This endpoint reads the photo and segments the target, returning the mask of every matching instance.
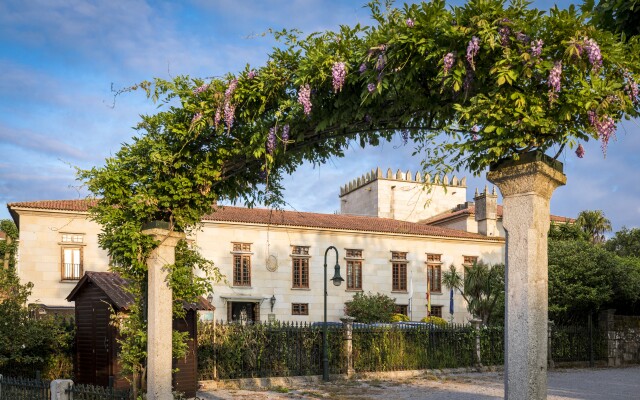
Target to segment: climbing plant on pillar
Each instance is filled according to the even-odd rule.
[[[92,216],[105,227],[100,242],[114,255],[126,255],[123,271],[136,280],[145,273],[144,259],[154,243],[139,232],[143,222],[161,219],[169,221],[173,229],[187,231],[196,227],[204,214],[214,211],[216,201],[277,204],[281,201],[280,177],[305,162],[322,163],[331,157],[340,157],[350,144],[376,145],[400,132],[404,141],[412,140],[425,172],[438,173],[464,168],[477,175],[496,160],[538,150],[556,157],[570,147],[579,158],[585,156],[581,143],[595,138],[606,148],[620,119],[638,116],[639,47],[637,41],[622,42],[614,34],[589,25],[589,16],[573,8],[540,12],[522,1],[476,0],[448,9],[442,0],[393,8],[391,3],[370,2],[373,26],[342,26],[336,31],[319,32],[303,37],[295,29],[273,32],[280,42],[263,66],[247,67],[242,71],[207,80],[180,76],[171,80],[157,79],[128,88],[145,90],[152,99],[163,106],[157,114],[144,116],[137,128],[142,134],[126,145],[102,167],[80,172],[91,192],[101,199]]]

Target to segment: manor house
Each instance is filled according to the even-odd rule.
[[[431,314],[458,322],[466,322],[469,317],[462,297],[456,292],[451,310],[449,290],[442,285],[442,272],[453,265],[460,271],[478,259],[490,264],[503,263],[505,242],[501,219],[502,215],[495,190],[476,191],[474,202],[466,202],[466,178],[423,176],[406,172],[375,169],[339,188],[340,213],[328,214],[226,206],[216,206],[213,212],[203,218],[201,228],[190,237],[205,257],[213,261],[225,278],[208,297],[216,307],[215,318],[225,320],[244,320],[321,321],[323,317],[324,264],[325,252],[331,245],[337,247],[343,284],[337,287],[328,282],[328,319],[335,322],[344,315],[344,305],[358,292],[384,293],[396,299],[397,310],[417,321],[427,315],[427,287],[431,296]],[[85,271],[108,271],[110,261],[106,251],[98,246],[99,225],[88,219],[91,200],[54,200],[12,203],[7,206],[19,229],[20,237],[17,270],[22,281],[35,284],[29,302],[39,305],[40,313],[54,312],[73,305],[65,300]],[[327,259],[329,279],[333,276],[335,253],[330,251]],[[568,219],[552,216],[552,220],[563,222]]]

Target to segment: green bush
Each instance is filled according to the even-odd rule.
[[[395,310],[395,299],[384,294],[378,293],[374,294],[370,293],[366,294],[362,292],[359,292],[354,295],[353,299],[345,304],[345,314],[354,318],[356,322],[363,323],[370,323],[381,322],[385,323],[392,322],[392,317]]]
[[[410,321],[410,318],[406,315],[398,313],[396,313],[391,316],[391,322],[406,322]]]
[[[446,320],[442,318],[434,316],[429,316],[431,317],[424,317],[420,322],[431,323],[437,326],[443,327],[447,325],[448,324]]]

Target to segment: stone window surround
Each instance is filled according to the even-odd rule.
[[[242,288],[251,288],[252,264],[251,256],[254,254],[251,250],[252,243],[242,242],[232,242],[232,263],[233,287]],[[241,270],[244,261],[248,261],[248,271],[247,273],[248,277],[237,275],[237,265],[236,265],[238,258],[241,264],[240,266]]]
[[[292,303],[292,315],[309,315],[309,310],[308,303]]]
[[[442,273],[441,268],[443,264],[441,260],[442,254],[432,253],[426,253],[427,259],[426,263],[427,265],[427,279],[431,281],[429,286],[430,290],[430,293],[438,294],[442,293]],[[437,269],[438,281],[434,283],[433,274]]]
[[[359,292],[363,291],[362,278],[363,278],[362,271],[363,261],[364,261],[362,249],[355,249],[345,248],[345,252],[346,256],[344,258],[346,262],[347,278],[347,284],[346,291],[350,291]],[[352,282],[350,282],[349,275],[349,267],[356,267],[358,272],[357,276],[353,277]]]
[[[407,269],[409,262],[407,258],[408,252],[391,251],[391,260],[390,260],[392,267],[392,293],[407,293],[407,278],[408,276]]]
[[[291,264],[292,268],[291,273],[291,281],[292,285],[291,289],[296,290],[310,290],[310,257],[309,252],[310,246],[291,245]],[[296,269],[300,270],[298,276],[296,276]],[[297,280],[299,284],[295,284]]]

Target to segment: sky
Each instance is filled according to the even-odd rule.
[[[211,77],[241,71],[247,63],[256,66],[263,65],[274,43],[270,37],[261,35],[269,29],[297,28],[306,34],[336,28],[341,24],[372,24],[363,0],[189,0],[182,1],[120,0],[100,1],[60,0],[1,0],[0,5],[0,219],[10,217],[5,204],[21,201],[83,198],[87,194],[75,177],[76,168],[99,166],[137,133],[132,129],[140,119],[140,114],[152,114],[157,107],[140,92],[127,93],[114,98],[114,91],[156,77],[168,79],[174,76]],[[640,121],[632,120],[618,124],[617,140],[609,144],[605,159],[598,143],[591,141],[585,145],[586,157],[580,160],[569,150],[560,156],[569,182],[554,193],[551,203],[552,214],[574,217],[582,210],[602,210],[616,231],[624,227],[640,227]],[[374,168],[419,171],[421,158],[412,156],[412,145],[404,146],[399,138],[375,148],[350,147],[344,158],[336,158],[323,165],[304,165],[285,180],[287,209],[332,213],[339,210],[339,187]],[[475,187],[483,188],[488,182],[463,171],[458,176],[468,176],[468,200],[472,200]],[[537,0],[532,5],[545,10],[556,3],[562,9],[572,2]]]

